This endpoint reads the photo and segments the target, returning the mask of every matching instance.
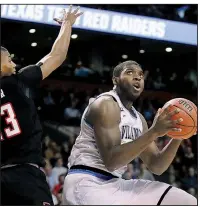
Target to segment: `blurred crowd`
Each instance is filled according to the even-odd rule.
[[[181,67],[181,71],[177,70],[176,65],[168,66],[167,64],[159,68],[152,68],[149,70],[144,67],[145,83],[145,89],[152,90],[160,91],[177,92],[183,92],[182,87],[176,87],[181,86],[184,80],[184,93],[189,94],[196,94],[197,89],[198,85],[198,77],[196,67],[193,68],[192,66],[188,67],[180,64],[177,66]],[[101,84],[105,84],[112,85],[112,73],[114,66],[107,66],[105,65],[101,68],[99,68],[93,64],[89,64],[89,67],[86,67],[82,61],[79,61],[75,64],[71,64],[69,58],[68,58],[61,67],[50,76],[50,77],[66,81],[71,80],[90,83]],[[20,57],[15,56],[14,60],[17,64],[17,68],[20,68],[26,65],[23,58],[18,58]],[[169,66],[172,69],[169,71]],[[148,67],[153,67],[152,65]]]
[[[109,4],[111,5],[98,5],[98,9],[104,9],[114,11],[119,11],[132,14],[139,15],[154,17],[171,20],[178,21],[188,22],[197,24],[197,7],[194,3],[194,5],[169,5],[164,4],[152,5],[115,5]],[[96,8],[96,6],[90,5],[84,5],[88,7],[92,7]]]
[[[146,81],[145,83],[146,87],[145,88],[147,89],[167,91],[180,92],[180,91],[179,87],[175,87],[178,85],[176,84],[180,84],[184,81],[185,87],[186,89],[185,93],[189,92],[194,91],[196,90],[198,85],[197,79],[197,72],[194,68],[190,68],[184,71],[183,68],[181,72],[181,73],[174,71],[170,71],[163,67],[164,68],[155,68],[152,70],[145,70],[144,73]],[[83,63],[79,60],[76,65],[67,64],[67,63],[62,66],[60,72],[66,77],[75,78],[81,80],[81,79],[88,82],[98,83],[111,84],[112,82],[112,72],[114,67],[104,66],[101,70],[97,70],[94,65],[90,64],[90,67],[85,67]]]
[[[46,164],[44,168],[43,167],[43,172],[44,172],[52,194],[53,200],[55,205],[61,205],[62,200],[62,196],[64,180],[67,174],[68,170],[67,164],[69,155],[73,145],[75,141],[75,136],[71,137],[68,141],[64,142],[60,145],[59,146],[56,142],[52,141],[48,135],[47,134],[44,138],[43,151],[45,159]]]

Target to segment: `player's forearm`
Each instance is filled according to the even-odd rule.
[[[56,40],[55,41],[53,46],[51,52],[47,55],[41,60],[39,61],[42,63],[41,68],[43,79],[44,79],[47,77],[64,62],[65,59],[67,54],[70,41],[71,33],[71,25],[69,21],[64,21],[66,22],[63,22],[61,27],[60,32]]]
[[[157,156],[152,158],[151,164],[152,172],[159,175],[166,171],[174,159],[176,155],[178,149],[181,143],[181,140],[172,139],[160,152]]]
[[[68,21],[64,21],[62,24],[59,34],[53,45],[52,49],[50,53],[53,57],[53,55],[58,55],[62,57],[62,58],[66,58],[67,52],[69,47],[71,34],[72,28],[71,23]]]
[[[150,143],[154,141],[157,137],[156,134],[153,129],[149,129],[149,131],[148,131],[140,137],[134,141],[115,147],[110,151],[110,156],[108,156],[107,166],[108,170],[113,171],[116,169],[126,165],[132,161],[134,159],[139,156],[141,152],[142,152],[147,148]]]

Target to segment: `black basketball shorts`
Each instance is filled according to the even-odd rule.
[[[52,196],[48,185],[46,181],[46,177],[44,173],[38,168],[34,166],[32,166],[28,164],[23,164],[25,165],[19,165],[12,167],[1,169],[1,205],[7,205],[11,206],[16,205],[24,206],[25,205],[33,206],[49,205],[53,205]]]

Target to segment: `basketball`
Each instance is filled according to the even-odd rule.
[[[180,132],[170,131],[167,135],[172,138],[175,139],[187,139],[191,137],[196,133],[197,129],[197,106],[192,102],[186,99],[182,98],[176,98],[167,102],[163,107],[163,110],[171,104],[172,105],[169,110],[169,112],[175,110],[177,107],[180,111],[179,113],[172,116],[172,120],[176,120],[180,118],[181,118],[184,120],[180,123],[175,125],[177,126],[174,127],[180,128],[183,130]]]

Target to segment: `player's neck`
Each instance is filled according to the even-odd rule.
[[[129,110],[131,109],[133,105],[133,101],[128,100],[118,88],[115,89],[115,90],[117,93],[122,103],[125,107],[126,108]]]

